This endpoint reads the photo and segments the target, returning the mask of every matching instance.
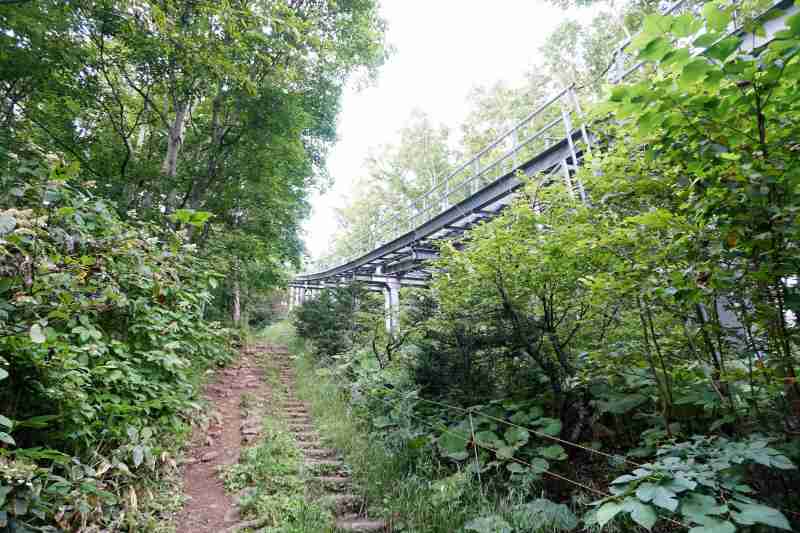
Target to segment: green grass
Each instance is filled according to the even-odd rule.
[[[350,467],[356,492],[365,497],[372,517],[380,517],[390,522],[398,530],[410,532],[451,533],[460,529],[460,525],[485,510],[489,513],[495,506],[483,498],[479,487],[471,475],[462,472],[454,474],[430,455],[406,448],[388,450],[382,441],[367,431],[363,422],[349,407],[346,396],[338,385],[317,374],[307,352],[301,352],[297,360],[299,396],[311,404],[315,421],[323,438],[333,447],[341,451]]]
[[[294,328],[289,320],[282,320],[282,321],[274,323],[270,325],[257,334],[256,340],[272,344],[279,345],[293,346],[296,339]]]
[[[399,442],[388,444],[370,430],[364,414],[352,409],[347,392],[326,373],[316,371],[310,351],[304,348],[301,340],[289,339],[288,344],[294,347],[298,377],[298,396],[311,403],[315,423],[326,443],[342,452],[351,472],[355,492],[365,497],[371,518],[382,518],[388,521],[395,531],[419,533],[451,533],[455,531],[465,531],[464,526],[476,518],[497,515],[514,525],[513,531],[544,532],[564,531],[545,519],[520,513],[520,506],[540,498],[536,483],[520,487],[481,486],[475,476],[465,470],[454,471],[450,465],[442,464],[431,448],[424,446],[412,449]],[[490,528],[473,531],[495,531]]]
[[[261,438],[255,445],[244,449],[238,463],[227,468],[222,474],[226,490],[237,495],[243,520],[258,520],[258,530],[270,533],[321,533],[333,531],[333,515],[324,503],[311,497],[306,480],[308,474],[303,468],[302,455],[293,436],[275,408],[287,391],[279,384],[278,371],[273,361],[263,357],[261,361],[264,371],[265,381],[271,385],[268,395],[262,398],[244,398],[242,409],[260,409],[264,412]]]

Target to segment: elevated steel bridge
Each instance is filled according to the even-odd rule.
[[[387,329],[396,332],[399,312],[399,288],[405,286],[426,286],[430,276],[425,263],[437,257],[438,243],[443,240],[457,240],[473,226],[497,217],[512,201],[513,195],[525,182],[524,176],[552,181],[560,179],[575,197],[588,202],[587,193],[574,174],[584,155],[590,152],[594,138],[581,108],[576,87],[571,85],[540,105],[522,120],[453,171],[431,189],[405,206],[396,215],[387,217],[374,229],[374,237],[340,264],[322,267],[319,271],[298,276],[290,283],[290,308],[322,289],[357,282],[363,283],[373,290],[385,292]],[[617,48],[607,73],[609,83],[617,83],[638,70],[642,63],[625,51],[629,38]],[[765,23],[766,35],[749,35],[743,45],[751,49],[767,44],[774,33],[784,26],[783,19],[799,10],[791,0],[778,0],[771,9],[784,9],[784,15]],[[695,13],[703,3],[681,0],[664,9],[664,14]],[[740,26],[734,23],[727,35],[741,33]]]

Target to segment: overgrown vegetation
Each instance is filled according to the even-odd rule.
[[[261,354],[259,363],[264,371],[264,378],[269,386],[264,396],[250,399],[242,408],[253,414],[260,413],[263,418],[262,432],[257,443],[243,449],[239,462],[224,471],[223,476],[226,490],[235,493],[244,523],[253,524],[252,528],[275,533],[316,533],[333,530],[333,514],[324,502],[311,496],[308,480],[309,471],[304,467],[302,453],[279,410],[287,395],[287,387],[280,382],[276,362],[272,357]],[[258,335],[259,341],[267,341],[274,345],[287,344],[293,341],[293,336],[286,320],[269,326]]]
[[[225,472],[224,476],[226,489],[238,493],[238,501],[243,517],[254,517],[262,528],[272,533],[306,533],[330,531],[333,520],[331,512],[318,502],[310,501],[306,492],[306,483],[302,476],[302,456],[291,434],[275,416],[266,416],[264,422],[262,440],[255,446],[245,448],[240,462]]]
[[[388,494],[410,479],[418,494],[428,494],[421,487],[462,477],[469,488],[448,497],[449,531],[520,531],[587,526],[716,532],[790,530],[798,528],[800,399],[797,378],[797,216],[800,61],[800,15],[793,15],[767,45],[754,49],[739,36],[725,33],[735,6],[717,1],[702,8],[703,17],[649,15],[631,46],[645,63],[646,76],[613,88],[607,103],[594,109],[601,140],[578,175],[590,196],[586,204],[561,185],[535,178],[501,216],[470,231],[462,242],[443,245],[430,289],[407,294],[402,336],[393,338],[373,326],[381,321],[379,297],[342,289],[305,303],[295,316],[298,332],[312,342],[314,374],[328,379],[326,398],[335,397],[368,436],[354,456],[370,457],[362,472],[389,465],[377,478],[401,480]],[[390,495],[386,508],[413,531],[421,514]],[[507,501],[528,505],[534,524],[517,525]],[[335,309],[328,322],[308,322]]]
[[[355,76],[367,80],[384,59],[383,28],[374,0],[340,2],[136,0],[0,2],[0,402],[0,529],[8,531],[141,531],[171,527],[157,494],[171,492],[165,503],[174,506],[177,493],[162,482],[175,474],[177,447],[189,428],[189,413],[200,408],[195,396],[206,369],[228,362],[241,329],[273,321],[279,286],[303,253],[298,230],[312,189],[325,187],[325,157],[333,139],[342,87]]]
[[[33,151],[6,166],[0,180],[0,242],[3,301],[0,308],[0,379],[2,466],[0,525],[14,532],[49,524],[64,530],[86,528],[95,523],[120,530],[141,523],[137,507],[147,508],[150,497],[138,480],[164,475],[175,467],[174,447],[186,427],[184,416],[199,406],[194,402],[195,386],[206,367],[225,363],[231,355],[230,332],[202,317],[220,276],[197,253],[184,234],[135,219],[121,220],[108,202],[92,194],[93,183],[80,183],[79,165],[45,160]]]

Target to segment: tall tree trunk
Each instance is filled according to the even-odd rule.
[[[233,292],[232,315],[232,320],[234,325],[238,326],[240,322],[241,318],[241,302],[240,285],[238,277],[234,280],[233,288]]]
[[[162,175],[171,178],[176,175],[178,158],[183,141],[183,137],[185,122],[189,108],[189,104],[188,100],[180,101],[175,100],[175,116],[168,133],[168,142],[167,151],[161,167],[161,171]]]

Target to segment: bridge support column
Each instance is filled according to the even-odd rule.
[[[399,301],[400,280],[396,278],[388,278],[384,289],[385,305],[385,323],[387,332],[393,336],[398,335],[399,331],[400,299]]]
[[[290,286],[289,288],[288,286],[287,296],[287,300],[288,308],[291,312],[294,306],[294,287]]]

